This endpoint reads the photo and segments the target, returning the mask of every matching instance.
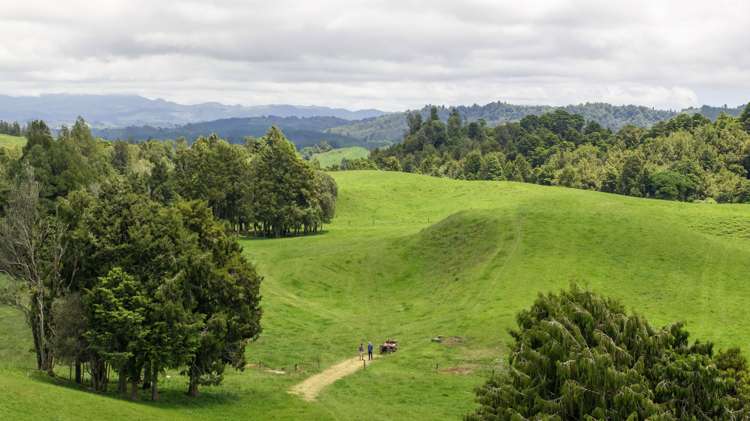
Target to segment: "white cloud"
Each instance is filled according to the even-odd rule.
[[[594,0],[427,2],[413,0],[329,1],[168,1],[128,0],[83,1],[25,0],[0,7],[0,93],[21,95],[48,92],[100,93],[134,93],[189,102],[215,101],[250,104],[275,103],[319,104],[354,108],[375,106],[395,110],[431,103],[462,104],[503,100],[507,102],[557,104],[597,101],[677,108],[703,103],[738,104],[750,100],[750,49],[747,45],[747,29],[750,25],[750,3],[744,0],[690,1],[598,1]]]

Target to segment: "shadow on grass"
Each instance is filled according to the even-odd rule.
[[[138,400],[134,401],[127,396],[123,396],[116,392],[116,382],[110,382],[107,392],[97,392],[86,385],[80,385],[63,377],[50,377],[45,373],[35,370],[30,370],[27,374],[30,379],[58,387],[119,401],[167,409],[192,409],[226,405],[237,402],[242,399],[239,394],[204,386],[197,397],[191,397],[186,394],[187,385],[186,381],[184,389],[169,388],[159,389],[159,401],[151,401],[150,396],[150,390],[139,389]]]

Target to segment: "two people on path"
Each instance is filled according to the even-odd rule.
[[[368,341],[367,349],[368,355],[368,360],[372,360],[373,358],[373,351],[374,347],[372,343],[373,342]],[[364,344],[360,342],[358,349],[360,360],[364,360]]]

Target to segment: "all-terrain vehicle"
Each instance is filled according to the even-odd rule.
[[[398,342],[394,340],[388,339],[380,346],[380,353],[383,354],[396,352],[398,349]]]

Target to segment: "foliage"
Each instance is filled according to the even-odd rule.
[[[176,153],[174,177],[177,192],[186,199],[199,199],[207,201],[215,216],[228,221],[236,225],[247,223],[247,209],[252,179],[250,172],[250,157],[243,147],[230,144],[214,135],[205,138],[200,138],[189,148],[182,148]]]
[[[119,372],[121,381],[126,375],[135,389],[143,371],[143,379],[152,385],[152,398],[158,398],[156,387],[159,373],[166,369],[185,367],[190,376],[190,392],[197,395],[198,380],[210,374],[220,375],[227,363],[240,368],[247,340],[256,337],[260,331],[259,287],[260,279],[253,268],[242,256],[237,240],[226,232],[225,227],[214,219],[211,211],[203,202],[179,202],[172,206],[162,205],[120,181],[103,185],[101,193],[86,211],[77,228],[74,237],[80,265],[77,288],[86,292],[84,298],[90,329],[85,335],[93,367],[100,367],[103,377],[110,365]],[[99,389],[106,388],[107,378],[101,377],[95,385]],[[214,384],[221,380],[220,376],[214,378]]]
[[[107,145],[102,141],[94,139],[88,126],[80,117],[70,129],[62,127],[56,140],[52,136],[50,130],[43,121],[31,121],[26,130],[27,142],[23,149],[22,157],[11,169],[12,176],[18,176],[26,165],[33,167],[35,179],[40,183],[42,201],[50,210],[54,205],[55,200],[73,191],[96,183],[111,174]]]
[[[746,362],[736,349],[714,355],[712,343],[688,342],[688,333],[680,322],[656,330],[640,316],[628,314],[619,302],[574,287],[570,290],[539,297],[530,309],[520,312],[517,317],[518,329],[511,332],[514,342],[508,356],[508,369],[492,378],[476,392],[481,407],[469,419],[671,419],[742,419],[750,415],[744,404],[750,397],[738,387],[738,379],[747,377]]]
[[[447,121],[454,109],[468,122],[484,120],[491,126],[519,121],[528,116],[539,116],[557,110],[561,110],[571,114],[581,115],[586,121],[594,121],[603,127],[613,130],[619,130],[628,125],[648,128],[661,121],[670,119],[680,114],[675,111],[654,109],[647,107],[631,105],[614,105],[603,103],[587,103],[562,107],[515,105],[502,102],[493,102],[485,105],[478,105],[451,107],[436,107],[440,120]],[[348,123],[344,125],[327,129],[331,133],[343,135],[371,142],[376,141],[396,142],[404,137],[404,133],[413,135],[417,116],[420,120],[429,117],[432,107],[428,105],[419,110],[388,114],[381,116]],[[721,113],[737,117],[741,112],[740,108],[721,108],[704,106],[698,109],[687,109],[682,112],[688,114],[699,114],[714,121]]]
[[[52,326],[51,307],[54,300],[62,294],[65,284],[63,277],[63,261],[66,250],[66,227],[56,219],[45,214],[40,203],[41,188],[30,168],[24,167],[24,174],[18,176],[10,192],[5,216],[0,222],[0,273],[10,275],[12,288],[4,292],[0,298],[23,312],[32,331],[38,369],[52,373],[54,368],[53,333]]]
[[[739,118],[739,120],[741,123],[744,129],[749,133],[750,133],[750,104],[749,102],[742,112]]]
[[[23,131],[20,124],[17,121],[13,122],[8,122],[0,120],[0,134],[4,134],[6,135],[19,137],[23,135]]]
[[[421,118],[411,117],[411,128],[401,144],[371,152],[371,158],[380,169],[395,170],[471,180],[481,179],[522,181],[603,191],[635,196],[687,201],[711,199],[720,202],[745,202],[750,194],[750,134],[743,130],[741,120],[721,114],[714,123],[699,114],[679,114],[676,118],[658,123],[648,130],[627,125],[616,133],[582,117],[559,109],[540,116],[528,115],[518,123],[509,123],[490,128],[481,120],[464,124],[457,109],[451,112],[446,126],[439,118],[440,110],[434,107],[431,120],[423,123]]]
[[[249,215],[250,152],[244,147],[229,144],[213,136],[188,147],[184,142],[170,143],[146,142],[135,146],[121,141],[112,145],[93,138],[87,124],[81,118],[69,129],[63,128],[55,139],[44,122],[32,121],[27,128],[28,141],[20,157],[1,156],[10,171],[1,173],[5,218],[0,221],[0,271],[11,276],[1,294],[3,302],[23,311],[31,327],[38,368],[53,374],[56,361],[76,366],[76,382],[82,382],[84,363],[95,391],[106,391],[112,369],[118,375],[118,390],[124,394],[129,381],[134,399],[142,381],[151,385],[152,399],[158,399],[159,376],[167,370],[182,368],[189,376],[189,391],[197,395],[199,384],[219,384],[226,365],[243,369],[246,344],[260,333],[260,277],[243,255],[233,231],[216,217],[238,224]],[[331,178],[303,166],[309,189],[322,219],[330,222],[335,208],[336,185]]]
[[[197,236],[199,254],[190,259],[184,286],[190,296],[189,301],[200,316],[203,327],[197,347],[188,361],[186,371],[190,378],[189,393],[194,396],[198,393],[198,384],[220,384],[226,364],[240,370],[245,370],[245,346],[249,340],[257,338],[261,331],[260,323],[261,311],[259,304],[261,279],[242,254],[242,250],[235,238],[229,236],[224,228],[211,217],[210,210],[199,202],[186,202],[178,206],[186,227]]]
[[[254,231],[263,235],[276,237],[285,235],[317,232],[324,223],[330,222],[333,215],[324,211],[321,201],[323,192],[320,188],[321,184],[315,182],[315,172],[298,157],[293,146],[277,128],[273,127],[263,140],[263,144],[252,161],[250,172],[252,183],[250,190],[250,200],[252,204],[252,220]]]

